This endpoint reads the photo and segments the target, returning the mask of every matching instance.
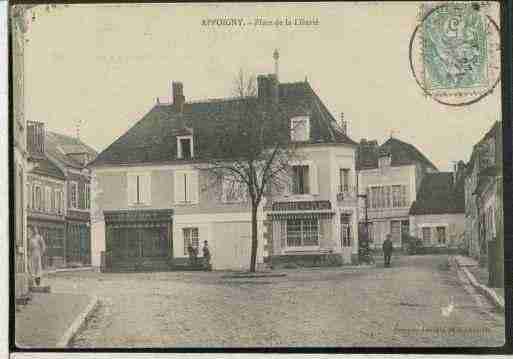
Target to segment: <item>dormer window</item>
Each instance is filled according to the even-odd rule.
[[[309,117],[305,116],[296,117],[291,119],[290,126],[290,134],[292,142],[304,142],[310,140],[310,128]]]
[[[177,139],[177,157],[180,159],[190,159],[194,157],[193,146],[193,136],[191,135],[189,136],[178,136]]]

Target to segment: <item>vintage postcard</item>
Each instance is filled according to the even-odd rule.
[[[395,2],[287,3],[17,4],[9,6],[13,111],[10,116],[14,221],[11,229],[12,283],[12,350],[55,348],[81,349],[210,348],[496,348],[505,345],[505,322],[501,68],[501,8],[498,2]]]

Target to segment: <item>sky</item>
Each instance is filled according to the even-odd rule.
[[[159,96],[164,101],[169,98],[171,81],[183,81],[186,101],[233,96],[233,80],[240,69],[249,74],[264,74],[274,72],[273,52],[276,47],[280,51],[279,76],[280,82],[308,81],[334,116],[339,119],[341,111],[349,124],[349,136],[357,142],[362,138],[377,139],[380,144],[391,136],[412,143],[443,171],[451,170],[454,161],[469,160],[473,146],[500,117],[500,90],[473,105],[459,108],[444,106],[423,95],[410,73],[408,54],[409,41],[415,26],[419,3],[348,3],[229,4],[73,5],[47,10],[43,5],[35,9],[35,18],[27,34],[25,69],[26,116],[28,120],[43,121],[49,130],[74,135],[80,121],[80,138],[99,151],[104,149],[149,111]],[[286,18],[318,19],[319,24],[310,26],[202,26],[202,20],[217,18],[241,18],[248,23],[257,18],[282,21]]]

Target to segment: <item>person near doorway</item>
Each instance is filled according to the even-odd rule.
[[[197,259],[197,249],[193,247],[191,243],[189,243],[188,247],[188,251],[190,263],[192,265],[196,265]]]
[[[43,270],[42,262],[42,258],[46,250],[46,246],[44,240],[38,231],[37,227],[29,227],[29,245],[30,261],[29,263],[30,267],[30,271],[32,278],[38,287],[41,283],[41,278]]]
[[[205,267],[209,270],[211,269],[211,263],[210,265],[211,255],[210,250],[208,245],[208,241],[206,240],[204,241],[203,252],[203,258]]]
[[[383,243],[384,263],[385,268],[386,267],[390,267],[390,262],[393,249],[393,245],[391,239],[391,235],[387,233],[385,241]]]

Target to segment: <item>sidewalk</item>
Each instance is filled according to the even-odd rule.
[[[66,347],[73,336],[96,306],[97,304],[97,299],[87,295],[82,295],[59,293],[32,293],[32,298],[26,305],[18,306],[15,315],[15,328],[16,346],[24,348],[47,348]]]
[[[501,310],[504,310],[504,288],[492,288],[488,287],[488,281],[489,275],[487,266],[481,267],[477,261],[470,257],[458,255],[453,257],[458,266],[465,274],[473,286],[477,289]]]

